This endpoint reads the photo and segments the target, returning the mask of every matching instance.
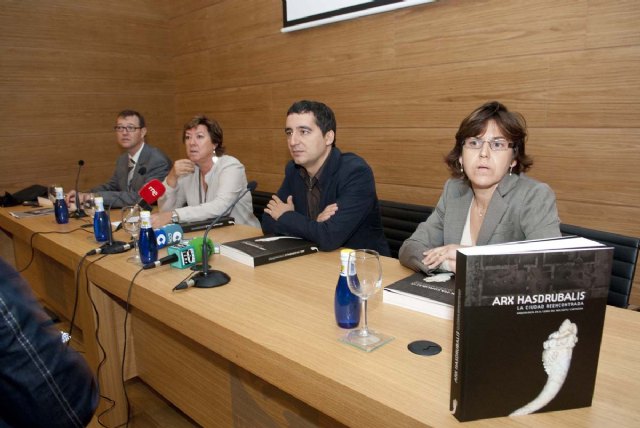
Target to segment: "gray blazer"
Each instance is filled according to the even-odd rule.
[[[485,218],[478,235],[476,245],[484,245],[526,240],[557,237],[561,236],[559,226],[560,222],[557,210],[555,195],[549,186],[524,175],[506,175],[496,189],[485,214]],[[445,184],[443,192],[434,211],[425,222],[421,223],[411,237],[405,241],[399,251],[399,259],[402,264],[416,271],[429,271],[422,262],[423,252],[429,249],[449,244],[460,244],[464,227],[473,197],[473,190],[461,179],[449,179]]]
[[[105,206],[119,207],[136,204],[140,198],[137,191],[146,183],[153,179],[164,180],[171,168],[172,164],[171,160],[159,149],[145,143],[135,166],[130,189],[128,187],[128,160],[129,156],[126,152],[118,157],[114,173],[108,182],[94,187],[90,191],[98,194],[103,197]],[[146,168],[144,174],[139,173],[142,167]]]

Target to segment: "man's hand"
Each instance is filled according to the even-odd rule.
[[[294,211],[295,207],[293,203],[292,195],[288,195],[286,203],[281,200],[277,195],[273,195],[267,206],[264,210],[264,212],[270,215],[273,219],[277,221],[282,214],[289,211]]]
[[[323,211],[318,215],[317,220],[318,222],[322,222],[326,221],[330,218],[337,212],[338,208],[338,206],[336,202],[325,207]]]

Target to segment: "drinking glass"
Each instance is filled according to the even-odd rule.
[[[361,318],[363,318],[360,329],[350,331],[342,340],[347,343],[359,348],[367,352],[369,352],[392,340],[393,337],[377,332],[373,331],[368,328],[367,300],[382,288],[382,269],[378,253],[376,251],[367,249],[358,249],[350,252],[347,267],[347,280],[349,288],[352,293],[360,297],[362,304]]]
[[[127,262],[142,265],[139,253],[138,244],[138,237],[140,229],[140,208],[137,204],[133,206],[126,206],[122,208],[122,222],[124,230],[130,234],[134,243],[135,255],[127,259]]]
[[[93,196],[92,196],[84,202],[81,207],[88,216],[92,219],[93,219],[96,210],[95,201]]]

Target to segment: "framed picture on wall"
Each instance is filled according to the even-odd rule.
[[[283,25],[282,32],[289,32],[369,15],[432,2],[437,0],[325,0],[321,1],[299,0],[283,0]]]

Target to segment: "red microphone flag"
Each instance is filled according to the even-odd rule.
[[[152,204],[158,200],[162,196],[163,196],[166,190],[165,186],[157,179],[153,179],[140,188],[138,193],[143,200],[149,204]]]

